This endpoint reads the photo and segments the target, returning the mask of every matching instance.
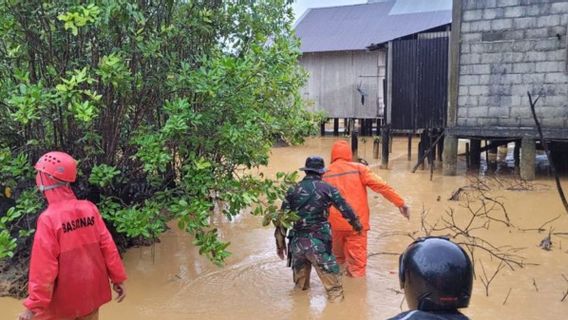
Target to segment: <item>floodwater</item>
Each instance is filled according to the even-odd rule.
[[[395,139],[389,170],[379,169],[378,160],[372,159],[372,139],[361,139],[359,154],[369,162],[371,168],[386,180],[406,199],[412,210],[410,221],[405,220],[392,205],[374,193],[369,193],[372,214],[369,241],[368,277],[361,279],[344,278],[345,301],[338,304],[327,304],[323,288],[316,276],[312,276],[312,288],[305,292],[292,290],[291,270],[276,256],[272,227],[261,227],[261,219],[244,214],[231,223],[220,217],[218,221],[223,238],[230,241],[232,254],[224,268],[218,268],[199,255],[191,243],[191,238],[174,228],[165,233],[154,247],[133,248],[126,253],[124,258],[129,277],[127,300],[121,304],[113,302],[103,306],[100,319],[140,320],[150,319],[385,319],[407,309],[399,290],[397,274],[398,254],[411,242],[411,238],[400,234],[420,232],[422,211],[428,211],[426,222],[433,224],[441,214],[450,209],[455,209],[457,223],[461,225],[469,215],[462,202],[448,201],[453,191],[472,182],[466,175],[462,158],[458,177],[443,177],[437,170],[430,182],[430,171],[409,172],[416,162],[416,154],[409,163],[406,153],[406,139]],[[514,227],[506,227],[503,223],[490,222],[488,230],[481,229],[470,232],[497,247],[510,248],[525,248],[517,253],[525,258],[526,266],[520,269],[503,268],[491,281],[487,297],[481,264],[490,280],[500,262],[480,249],[475,249],[476,276],[471,306],[462,311],[473,319],[566,319],[568,312],[568,298],[561,302],[568,289],[568,235],[568,216],[564,211],[551,178],[542,175],[533,185],[521,185],[510,177],[498,182],[483,182],[496,187],[486,194],[503,202]],[[337,138],[311,138],[302,147],[274,148],[267,174],[295,170],[301,166],[308,155],[321,154],[328,162],[331,145]],[[9,298],[0,298],[0,319],[15,319],[22,302]],[[546,235],[552,227],[552,249],[546,252],[538,245]],[[545,232],[519,230],[537,228],[559,215],[559,218],[545,225]],[[512,191],[503,186],[518,186],[512,189],[531,189]],[[495,211],[493,217],[502,217],[502,213]],[[564,188],[568,190],[568,183],[563,179]]]

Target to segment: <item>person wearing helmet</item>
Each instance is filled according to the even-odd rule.
[[[363,226],[363,231],[359,233],[354,233],[349,226],[341,217],[338,211],[332,208],[329,216],[333,237],[333,252],[337,259],[339,264],[345,267],[346,275],[353,277],[364,277],[366,273],[367,257],[367,233],[370,228],[369,219],[369,211],[367,187],[380,194],[397,207],[405,218],[409,219],[409,209],[400,195],[384,181],[364,164],[352,161],[352,150],[346,141],[342,140],[334,143],[331,153],[331,163],[323,177],[324,181],[336,187],[357,214]]]
[[[288,264],[293,270],[293,279],[297,289],[307,290],[309,286],[311,267],[314,267],[325,288],[330,302],[337,302],[343,299],[343,289],[341,281],[340,269],[331,250],[331,231],[328,221],[329,207],[333,205],[341,212],[342,216],[352,227],[356,231],[362,231],[362,226],[357,216],[343,198],[337,189],[322,181],[321,175],[325,172],[324,160],[320,157],[314,156],[307,158],[305,166],[299,170],[305,171],[306,175],[302,181],[289,189],[282,205],[282,210],[296,212],[300,218],[294,224],[288,235],[289,243],[287,253],[285,239],[287,230],[281,226],[277,226],[275,233],[278,256],[283,260],[286,253],[288,257]]]
[[[31,256],[28,290],[28,296],[24,303],[25,311],[19,315],[19,320],[40,319],[98,319],[98,308],[112,299],[109,278],[118,294],[117,301],[121,303],[126,294],[124,283],[127,277],[116,246],[96,206],[89,201],[77,199],[70,186],[77,178],[77,162],[68,154],[61,152],[49,152],[41,157],[35,166],[36,172],[36,183],[39,190],[47,200],[48,207],[38,218]]]
[[[427,237],[418,239],[411,244],[399,258],[399,278],[401,287],[404,291],[406,300],[410,311],[404,312],[388,320],[468,320],[468,318],[459,312],[458,308],[466,308],[469,304],[472,291],[473,271],[471,260],[464,250],[459,246],[446,238],[438,237]]]

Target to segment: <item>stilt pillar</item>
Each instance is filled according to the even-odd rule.
[[[444,140],[443,161],[443,175],[448,176],[455,176],[457,173],[458,137],[451,135],[446,135]]]
[[[414,135],[410,134],[408,136],[408,151],[407,160],[410,161],[411,161],[412,145],[412,136]]]
[[[521,144],[521,140],[516,140],[514,145],[514,149],[513,153],[515,170],[519,170],[520,166],[520,154]]]
[[[358,129],[357,131],[356,129],[352,131],[351,138],[351,147],[353,156],[353,160],[356,161],[358,158],[358,134],[359,136]]]
[[[474,169],[478,169],[480,168],[481,156],[481,140],[479,139],[471,139],[470,142],[470,168]]]
[[[520,174],[522,179],[527,180],[535,180],[535,166],[536,150],[536,146],[535,139],[527,137],[523,137],[521,143],[520,168]]]
[[[339,120],[338,118],[334,118],[333,121],[333,134],[334,136],[338,136],[339,134]]]
[[[388,125],[382,127],[381,130],[382,153],[381,160],[381,167],[386,169],[387,168],[388,168],[389,157],[390,137],[390,131]]]

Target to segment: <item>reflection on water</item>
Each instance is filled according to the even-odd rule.
[[[443,177],[438,171],[430,182],[428,170],[410,173],[417,155],[411,162],[406,160],[406,139],[396,139],[391,157],[389,170],[379,169],[378,160],[372,159],[372,141],[361,139],[359,154],[369,162],[372,169],[384,178],[406,198],[413,211],[410,223],[401,217],[397,209],[375,194],[369,193],[372,229],[369,235],[369,257],[368,276],[363,279],[344,279],[346,300],[341,304],[327,304],[323,287],[313,276],[311,290],[302,292],[293,290],[291,271],[277,258],[271,228],[262,228],[260,219],[245,215],[232,222],[224,221],[220,229],[224,238],[231,241],[232,255],[224,268],[217,268],[198,255],[189,237],[173,228],[167,232],[155,246],[155,258],[151,248],[135,248],[128,251],[124,257],[129,276],[127,300],[122,304],[110,303],[102,308],[101,319],[208,319],[384,319],[400,312],[402,297],[398,292],[397,256],[389,253],[400,253],[411,240],[407,237],[386,237],[387,233],[407,233],[420,229],[420,213],[424,207],[433,218],[449,208],[459,209],[459,203],[447,201],[454,190],[468,183],[465,173],[465,163],[459,163],[460,177]],[[532,265],[517,271],[506,269],[497,275],[491,286],[488,298],[478,275],[475,283],[471,307],[463,311],[474,319],[540,319],[544,315],[549,319],[565,319],[568,308],[568,301],[560,301],[568,286],[561,274],[568,275],[568,239],[553,235],[553,251],[544,251],[537,246],[547,233],[523,232],[495,224],[478,234],[498,245],[510,245],[527,248],[521,252]],[[563,209],[551,181],[544,178],[537,182],[544,187],[528,191],[495,191],[492,195],[502,197],[513,223],[520,228],[535,228],[562,213]],[[330,146],[337,138],[317,138],[309,140],[304,146],[273,149],[269,168],[265,169],[266,173],[295,170],[303,165],[306,156],[319,154],[329,161]],[[3,297],[0,301],[0,319],[14,319],[20,308],[20,301]],[[555,232],[568,232],[568,214],[545,227],[553,227]],[[484,264],[490,273],[497,267],[497,262],[486,260]]]

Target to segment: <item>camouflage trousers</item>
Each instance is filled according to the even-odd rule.
[[[324,234],[315,234],[310,233],[300,234],[294,234],[290,240],[289,253],[291,256],[291,265],[293,269],[293,278],[296,288],[304,290],[308,289],[310,285],[310,277],[312,265],[314,267],[327,293],[328,298],[330,302],[338,302],[344,299],[340,270],[335,257],[331,250],[331,234],[329,233],[329,240],[324,231]]]

